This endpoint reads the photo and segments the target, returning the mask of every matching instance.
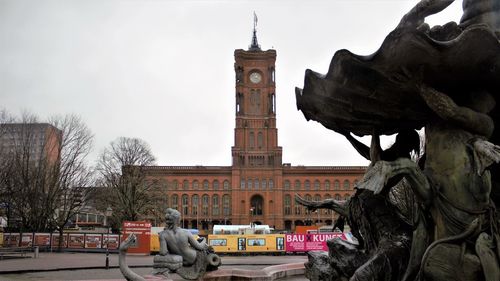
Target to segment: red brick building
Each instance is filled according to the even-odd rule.
[[[196,228],[208,231],[216,224],[267,224],[277,229],[294,230],[296,225],[319,224],[331,224],[335,215],[330,211],[324,210],[312,213],[308,212],[294,201],[294,195],[298,194],[307,199],[320,200],[328,198],[344,199],[352,194],[354,185],[363,175],[366,167],[324,166],[294,166],[282,163],[282,148],[278,144],[278,134],[276,126],[276,113],[275,70],[276,50],[263,51],[258,44],[255,30],[249,50],[235,49],[235,118],[234,145],[232,149],[232,166],[159,166],[147,167],[146,171],[149,179],[157,183],[162,193],[166,193],[164,203],[169,207],[178,209],[182,215],[183,226],[187,228]]]

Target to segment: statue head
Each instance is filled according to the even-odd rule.
[[[177,226],[180,224],[180,220],[181,216],[180,212],[176,210],[171,208],[167,208],[165,216],[166,222],[167,225],[176,226]]]

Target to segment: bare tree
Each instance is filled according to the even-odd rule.
[[[146,180],[146,178],[143,167],[155,164],[155,159],[147,143],[140,139],[120,137],[109,145],[101,154],[98,161],[98,170],[100,174],[100,181],[105,188],[103,190],[106,195],[104,199],[104,204],[113,208],[113,217],[115,224],[125,220],[138,220],[146,215],[154,201],[153,184]]]
[[[53,222],[62,237],[64,226],[69,222],[70,218],[77,214],[85,204],[91,194],[94,187],[93,173],[88,164],[86,158],[92,149],[93,141],[93,135],[89,129],[78,116],[72,115],[52,117],[49,121],[53,126],[59,128],[62,134],[61,142],[57,152],[60,156],[60,161],[58,161],[58,165],[53,168],[52,172],[55,179],[54,184],[50,189],[51,198],[50,202],[54,211]],[[58,241],[61,245],[62,240]],[[59,245],[60,250],[63,246]]]
[[[6,122],[1,124],[0,155],[0,189],[0,200],[7,208],[9,225],[12,230],[16,229],[20,232],[51,231],[58,227],[61,232],[71,216],[78,212],[83,205],[87,194],[92,185],[90,169],[85,160],[92,146],[92,135],[81,119],[73,115],[69,115],[62,117],[55,117],[50,120],[51,124],[39,122],[37,117],[29,113],[24,113],[20,119],[10,119]]]

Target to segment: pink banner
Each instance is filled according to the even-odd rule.
[[[325,241],[335,238],[340,238],[346,240],[345,234],[341,233],[326,233],[324,234],[286,234],[285,237],[286,248],[287,252],[296,252],[319,251],[329,251]]]

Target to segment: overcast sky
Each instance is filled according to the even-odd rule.
[[[120,136],[141,138],[149,144],[160,165],[230,165],[235,121],[234,49],[248,49],[251,39],[254,10],[258,17],[257,36],[263,50],[273,49],[277,51],[276,84],[278,140],[283,149],[283,162],[295,165],[366,165],[367,161],[360,157],[343,137],[313,121],[307,122],[300,111],[296,111],[294,87],[302,87],[306,68],[325,74],[335,50],[346,49],[363,56],[375,52],[385,37],[397,24],[402,16],[419,1],[413,0],[356,0],[304,1],[182,0],[53,0],[0,0],[0,107],[18,116],[25,109],[44,119],[52,115],[72,113],[81,116],[95,136],[95,146],[89,160],[94,161],[103,148]],[[457,1],[443,12],[427,20],[431,25],[460,20],[462,1]]]

